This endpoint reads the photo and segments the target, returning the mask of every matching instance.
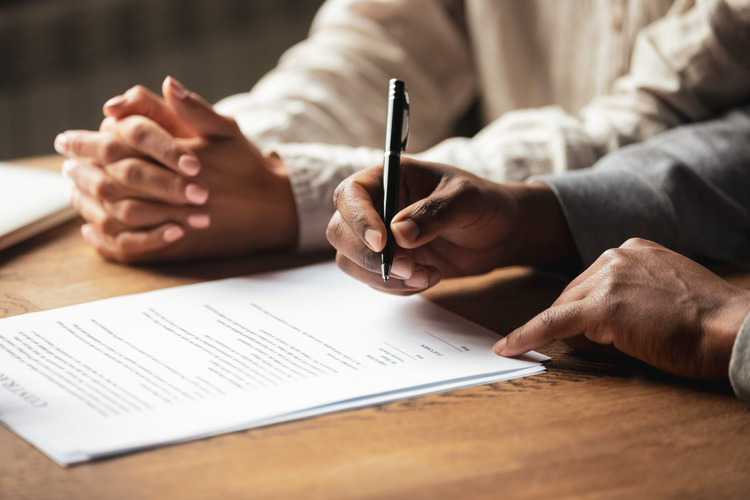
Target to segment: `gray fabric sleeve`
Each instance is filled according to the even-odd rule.
[[[640,237],[654,241],[689,257],[721,261],[750,267],[750,106],[745,106],[714,120],[677,128],[640,144],[629,146],[606,156],[591,168],[562,175],[536,177],[551,187],[559,200],[584,265],[588,266],[606,249],[619,246],[630,237]]]
[[[734,391],[738,398],[746,402],[750,402],[750,313],[744,320],[734,344],[730,362],[729,373],[729,377]]]

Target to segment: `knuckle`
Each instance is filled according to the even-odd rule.
[[[86,210],[85,211],[82,206],[79,210],[79,214],[89,225],[93,226],[97,226],[100,221],[99,217]]]
[[[168,196],[175,200],[182,200],[186,198],[186,190],[189,182],[178,176],[172,178],[168,177],[160,181],[155,179],[154,186],[160,188],[168,194]]]
[[[130,225],[134,225],[138,223],[138,217],[139,211],[138,203],[134,200],[121,200],[112,205],[112,212],[113,216],[123,223]]]
[[[627,240],[622,244],[620,248],[637,248],[647,246],[651,246],[651,242],[647,240],[637,237],[632,237]]]
[[[176,166],[184,151],[171,141],[165,143],[160,145],[161,152],[164,158],[172,162]]]
[[[538,323],[541,328],[546,330],[552,328],[557,318],[557,311],[552,308],[548,308],[538,315]]]
[[[81,212],[80,205],[80,192],[77,187],[70,190],[69,198],[69,202],[76,211]]]
[[[367,219],[365,210],[362,207],[356,200],[348,200],[343,204],[342,208],[348,215],[348,221],[357,235],[362,235],[369,226]]]
[[[525,344],[527,335],[527,326],[522,326],[518,328],[510,334],[506,336],[507,342],[508,347],[517,347]]]
[[[118,159],[118,155],[120,150],[120,146],[118,141],[112,137],[108,137],[101,141],[99,147],[99,160],[105,163],[110,163]]]
[[[147,121],[140,117],[135,117],[129,121],[126,134],[128,138],[133,144],[138,145],[142,144],[149,136],[150,128]]]
[[[121,233],[114,237],[113,241],[114,253],[118,261],[126,263],[131,262],[136,258],[136,253],[134,248],[126,234]]]
[[[417,217],[429,221],[440,221],[445,216],[447,201],[443,198],[433,198],[422,201],[424,202],[417,208],[416,213]]]
[[[333,247],[338,250],[349,248],[349,254],[353,256],[354,260],[360,265],[366,269],[371,271],[378,270],[380,266],[379,255],[371,250],[357,239],[353,240],[345,236],[346,228],[339,212],[337,211],[332,218],[326,229],[326,238]],[[339,251],[337,255],[337,261],[340,258],[345,259],[348,265],[351,261]],[[354,241],[353,245],[350,241]]]
[[[333,226],[334,224],[333,220],[331,220],[326,228],[325,235],[328,242],[335,248],[336,247],[335,240],[336,242],[335,236],[336,228]]]
[[[129,159],[122,162],[115,171],[115,175],[120,182],[127,185],[140,185],[143,181],[143,171],[140,162],[134,159]]]
[[[350,182],[348,179],[341,182],[335,189],[333,195],[333,201],[334,205],[338,208],[340,203],[345,194]]]
[[[94,181],[93,186],[93,195],[97,198],[101,200],[108,199],[114,196],[115,192],[115,186],[113,182],[109,179],[105,177],[101,177]]]
[[[100,230],[103,234],[110,235],[114,235],[119,231],[120,225],[116,218],[109,214],[107,214],[99,221],[98,225]]]
[[[338,248],[338,244],[341,240],[343,229],[343,222],[341,217],[340,212],[336,211],[330,221],[326,229],[326,237],[329,243],[336,248]]]
[[[116,126],[117,120],[110,116],[106,116],[102,121],[99,128],[100,132],[108,132],[114,130]]]
[[[419,162],[415,160],[412,158],[406,157],[402,157],[400,161],[400,165],[406,169],[410,169],[419,167]],[[370,168],[380,168],[381,166],[382,165],[377,165],[373,167]]]
[[[626,251],[621,248],[610,248],[603,253],[600,258],[603,264],[610,266],[617,266],[623,262],[626,257]]]
[[[572,322],[579,323],[581,319],[591,314],[591,307],[586,305],[586,300],[581,302],[572,303],[565,307],[560,307],[555,319],[557,320],[558,324]]]
[[[220,118],[223,122],[226,129],[231,131],[236,132],[240,130],[237,121],[233,118],[229,116],[217,113]]]
[[[64,134],[67,141],[67,146],[68,150],[71,154],[78,155],[80,151],[80,143],[79,138],[77,133],[73,131],[66,131]]]
[[[149,93],[148,89],[144,85],[139,84],[130,88],[125,94],[129,97],[135,99],[141,99],[147,96]]]
[[[337,266],[342,271],[349,276],[356,277],[355,264],[341,252],[337,252],[335,259]]]
[[[349,259],[346,258],[341,252],[337,252],[335,258],[336,263],[339,268],[343,271],[346,272],[349,267],[350,263]]]
[[[606,293],[599,297],[595,311],[598,311],[601,316],[605,318],[614,318],[622,311],[622,303],[614,293]]]
[[[474,210],[478,207],[483,211],[487,209],[486,200],[484,194],[478,185],[469,179],[465,178],[461,180],[461,184],[456,192],[450,198],[446,200],[446,214],[450,204],[450,209],[455,211],[458,207],[465,211]]]
[[[589,301],[593,303],[592,309],[607,312],[620,291],[622,286],[616,276],[611,273],[606,273],[599,278],[597,285],[589,294]]]
[[[457,177],[452,180],[452,187],[455,194],[460,197],[465,198],[470,197],[476,195],[478,190],[477,185],[472,181],[474,180],[462,175]]]

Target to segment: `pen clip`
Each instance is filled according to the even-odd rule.
[[[405,103],[404,106],[404,112],[406,116],[406,129],[403,135],[401,146],[401,150],[405,152],[407,145],[409,136],[410,128],[410,106],[408,93],[404,90]]]

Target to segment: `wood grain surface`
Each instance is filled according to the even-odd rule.
[[[750,498],[750,408],[735,399],[727,383],[704,383],[668,376],[626,357],[595,357],[578,354],[559,343],[541,351],[553,357],[546,374],[244,431],[62,469],[9,430],[0,427],[0,498],[607,498]],[[108,297],[315,262],[330,256],[256,255],[238,259],[127,267],[102,261],[80,238],[78,219],[0,254],[0,316],[8,316]],[[499,333],[507,332],[550,304],[565,285],[561,280],[514,267],[484,276],[446,282],[426,295],[435,302]],[[736,284],[750,289],[750,274],[720,268],[720,273]],[[27,163],[52,167],[59,165],[59,159],[45,158]]]

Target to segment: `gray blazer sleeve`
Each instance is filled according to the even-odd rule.
[[[584,265],[589,265],[606,249],[619,246],[630,237],[640,237],[654,241],[687,256],[737,264],[750,268],[750,106],[745,106],[714,120],[677,128],[642,143],[626,147],[603,158],[591,168],[560,175],[538,177],[553,189],[561,205]]]
[[[562,208],[584,264],[589,265],[606,249],[618,246],[630,237],[641,237],[654,241],[690,257],[711,259],[750,267],[750,105],[714,120],[678,128],[640,144],[627,147],[600,160],[594,167],[565,175],[541,177],[554,191]],[[738,333],[730,360],[729,377],[735,393],[740,399],[750,402],[750,315],[747,315]]]

